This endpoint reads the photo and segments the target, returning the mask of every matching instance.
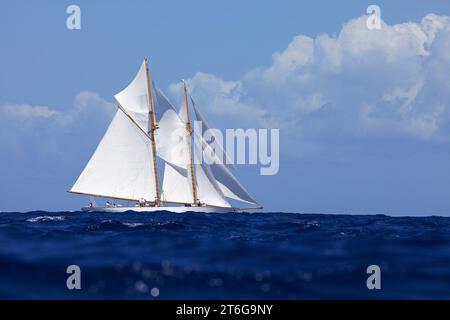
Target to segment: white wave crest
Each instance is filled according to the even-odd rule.
[[[127,222],[123,222],[123,225],[130,227],[130,228],[142,226],[145,224],[141,223],[137,223]]]
[[[57,221],[61,221],[65,220],[65,217],[63,216],[39,216],[31,218],[30,218],[25,221],[32,222],[40,222]]]

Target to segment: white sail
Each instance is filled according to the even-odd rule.
[[[152,202],[155,198],[155,183],[152,154],[151,150],[150,141],[147,135],[120,110],[118,110],[96,150],[87,165],[70,191],[78,193],[115,198],[134,200],[138,200],[143,198]]]
[[[156,197],[155,157],[158,156],[165,161],[165,167],[161,193],[163,201],[192,204],[194,209],[202,208],[211,211],[211,206],[221,207],[213,210],[223,211],[234,210],[226,198],[257,204],[254,200],[231,173],[227,166],[220,161],[211,165],[207,162],[196,159],[194,166],[195,172],[190,171],[191,143],[187,129],[187,107],[178,113],[161,90],[155,87],[155,120],[157,125],[155,133],[156,150],[152,148],[152,141],[149,135],[150,131],[149,80],[147,73],[147,63],[145,59],[134,79],[124,90],[114,96],[120,107],[100,143],[70,192],[94,196],[138,201],[142,199],[152,202]],[[203,155],[203,148],[207,149],[206,155],[213,150],[202,137],[196,137],[193,141],[194,155]],[[196,117],[203,122],[205,131],[209,128],[192,100]],[[197,203],[193,204],[195,190],[198,201],[207,206],[197,207]],[[104,210],[121,210],[121,207],[109,207]],[[215,151],[225,155],[222,147]],[[150,207],[144,206],[142,210],[150,210]]]
[[[220,140],[216,139],[215,138],[214,152],[216,156],[216,158],[221,161],[220,162],[224,163],[227,168],[234,170],[236,169],[233,163],[229,158],[225,151],[224,150],[222,145],[218,142]],[[202,123],[202,136],[204,137],[206,130],[207,132],[210,128],[206,120],[199,110],[196,106],[195,102],[191,96],[191,101],[193,106],[194,114],[195,112],[196,119]]]
[[[159,128],[157,131],[157,154],[160,158],[169,163],[179,171],[186,175],[187,165],[188,167],[188,154],[186,128],[186,124],[181,119],[175,109],[160,89],[155,87],[156,120]]]
[[[201,161],[201,159],[196,159],[195,164],[195,173],[197,185],[198,198],[200,202],[211,205],[222,207],[231,207],[230,203],[226,200],[222,191],[215,178],[211,172],[209,165],[205,161]],[[194,148],[197,148],[197,152],[195,153],[197,156],[201,154],[201,145],[202,141],[199,139],[194,139]]]
[[[155,96],[156,118],[159,128],[157,131],[158,138],[157,155],[166,162],[165,164],[162,189],[162,196],[164,201],[172,202],[189,203],[193,203],[191,182],[188,178],[188,152],[186,132],[186,124],[180,119],[178,114],[163,92],[159,88],[154,87]]]
[[[158,144],[157,151],[159,157],[166,161],[163,183],[163,197],[165,201],[192,203],[192,179],[188,170],[189,156],[189,151],[187,142],[186,123],[182,119],[182,111],[178,114],[175,109],[160,89],[155,88],[155,104],[157,109],[158,133]],[[201,202],[206,204],[224,207],[230,207],[206,164],[197,164],[195,170],[198,197]]]
[[[202,156],[204,160],[202,161],[208,163],[208,167],[210,171],[217,183],[221,191],[225,197],[259,206],[257,202],[249,193],[232,173],[225,164],[222,163],[220,159],[216,156],[215,152],[203,138],[197,135],[195,138],[202,141],[203,152]],[[196,150],[198,152],[202,151]]]
[[[186,171],[185,169],[184,174],[172,166],[168,163],[165,163],[164,174],[162,190],[162,199],[169,202],[192,203],[193,201],[191,187],[192,189],[190,180],[186,177]]]
[[[202,146],[204,151],[203,155],[206,159],[212,174],[217,181],[218,184],[225,197],[260,206],[257,202],[249,193],[232,173],[229,169],[235,167],[223,162],[230,162],[224,150],[218,145],[213,149],[202,137],[196,136],[196,138],[202,140]],[[203,134],[209,127],[205,119],[195,105],[193,99],[191,99],[197,120],[202,122]]]
[[[241,201],[260,206],[260,204],[255,200],[230,171],[225,165],[218,163],[220,164],[213,164],[210,166],[213,174],[217,182],[225,197],[240,201]]]
[[[147,83],[146,68],[145,61],[144,61],[133,81],[123,90],[114,96],[116,100],[119,104],[145,132],[149,132],[149,103]]]

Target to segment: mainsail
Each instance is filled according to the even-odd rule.
[[[231,161],[221,145],[217,142],[217,137],[213,137],[215,138],[215,146],[214,150],[215,158],[222,163],[227,167],[233,170],[235,170],[236,169],[232,161]],[[193,98],[191,97],[191,101],[193,108],[194,113],[198,122],[199,120],[202,124],[201,129],[202,127],[202,131],[201,133],[203,137],[207,131],[210,130],[210,127],[204,116],[202,115],[200,111],[197,107],[195,102]],[[206,141],[203,143],[207,143]]]
[[[212,174],[217,181],[218,185],[225,196],[232,199],[252,204],[259,206],[259,205],[256,201],[242,185],[230,170],[230,168],[234,169],[234,166],[230,165],[230,161],[222,147],[216,142],[214,150],[211,147],[202,137],[197,136],[196,138],[202,140],[203,155],[206,159]],[[191,98],[195,115],[196,115],[197,120],[202,122],[203,133],[210,128],[204,117],[198,109],[193,99]]]
[[[195,160],[195,174],[197,183],[199,202],[205,203],[221,207],[231,207],[231,204],[227,201],[216,180],[210,169],[210,165],[209,165],[202,159],[200,157],[203,148],[202,141],[196,137],[194,139],[194,148],[196,148],[196,152],[194,153],[197,158]]]
[[[189,148],[186,138],[186,127],[184,111],[180,111],[180,114],[176,113],[175,109],[168,99],[160,89],[155,87],[155,100],[158,112],[159,123],[158,142],[158,156],[166,161],[165,167],[162,193],[164,201],[181,202],[185,202],[192,203],[192,186],[190,172],[188,169],[189,155]],[[199,201],[206,204],[222,207],[232,207],[225,198],[207,163],[200,159],[196,159],[195,164],[195,185]],[[203,147],[200,144],[204,141],[200,138],[194,136],[194,148],[196,148],[194,154],[201,155]]]
[[[204,158],[208,164],[209,169],[214,177],[221,191],[225,197],[236,200],[260,206],[257,202],[243,186],[239,181],[232,173],[228,168],[217,156],[211,148],[202,137],[196,137],[202,141],[203,153]]]
[[[198,132],[194,137],[195,158],[195,171],[196,185],[200,202],[218,206],[222,206],[229,207],[230,205],[226,198],[232,199],[260,206],[257,202],[242,185],[229,169],[233,167],[225,163],[224,164],[222,159],[226,159],[226,153],[220,147],[213,150]],[[185,139],[186,135],[184,131],[179,129],[185,126],[185,117],[182,110],[177,116],[175,109],[160,89],[155,88],[156,95],[156,103],[158,111],[162,110],[169,113],[166,124],[168,129],[164,131],[166,135],[166,141],[171,141],[166,148],[170,149],[169,146],[175,146],[181,156],[176,158],[181,161],[176,165],[174,160],[167,161],[165,168],[163,188],[164,199],[170,199],[181,202],[182,199],[186,199],[186,191],[189,191],[188,198],[192,191],[189,190],[189,173],[187,169],[188,155],[188,148]],[[202,122],[203,134],[209,127],[191,97],[191,102],[194,108],[194,112],[197,120]],[[160,130],[158,138],[160,142],[163,136],[161,130],[164,126],[160,123]],[[157,154],[165,160],[170,159],[165,155]],[[172,130],[168,128],[177,128],[177,130]],[[180,186],[174,189],[173,185]]]
[[[148,133],[150,128],[149,112],[150,108],[147,83],[146,60],[144,60],[134,80],[123,90],[114,97],[120,106],[108,129],[90,160],[73,187],[69,192],[120,199],[137,200],[144,199],[152,202],[157,196],[157,181],[154,158]]]
[[[154,177],[152,168],[153,164],[153,160],[148,136],[139,128],[119,109],[113,119],[99,145],[83,171],[70,191],[76,193],[113,198],[135,200],[146,199],[152,201],[155,197]]]

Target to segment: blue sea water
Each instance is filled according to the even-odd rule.
[[[166,212],[148,213],[129,212],[118,214],[71,212],[32,212],[28,213],[0,213],[0,299],[97,299],[269,299],[420,298],[450,298],[450,218],[438,217],[392,217],[381,215],[330,215],[283,213],[175,214]],[[66,286],[66,267],[77,264],[81,269],[81,290],[68,290]],[[381,267],[381,290],[368,290],[366,267],[375,264]]]

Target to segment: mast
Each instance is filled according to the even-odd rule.
[[[146,75],[148,95],[149,105],[150,108],[149,113],[149,118],[151,127],[149,132],[151,140],[152,148],[153,165],[155,181],[155,185],[156,197],[155,201],[157,206],[161,205],[160,204],[160,195],[158,177],[158,173],[156,153],[155,131],[157,128],[155,122],[154,106],[153,105],[152,92],[150,84],[150,76],[148,62],[147,58],[145,58]]]
[[[197,194],[195,177],[193,161],[193,157],[191,147],[191,141],[192,131],[191,127],[189,111],[188,104],[188,100],[187,89],[185,81],[183,80],[184,93],[185,99],[186,121],[187,136],[189,155],[189,164],[191,177],[192,189],[193,201],[194,205],[197,205],[198,201]]]

